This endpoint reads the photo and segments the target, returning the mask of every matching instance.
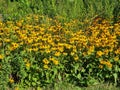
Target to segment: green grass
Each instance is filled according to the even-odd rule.
[[[60,83],[56,84],[56,86],[54,88],[49,86],[49,87],[42,88],[42,90],[120,90],[120,87],[115,87],[114,85],[106,83],[107,84],[100,84],[92,86],[86,87],[81,87],[75,86],[71,84],[65,83]]]
[[[96,0],[91,0],[83,2],[83,0],[49,0],[51,1],[46,0],[40,1],[42,0],[19,0],[19,2],[13,1],[15,2],[10,2],[10,0],[0,0],[0,13],[2,13],[6,19],[10,20],[11,19],[16,19],[30,13],[35,13],[43,15],[48,15],[50,17],[58,16],[59,15],[64,17],[68,19],[71,19],[76,18],[82,21],[82,20],[92,18],[97,15],[97,16],[101,16],[104,17],[109,18],[113,17],[113,11],[115,7],[117,4],[117,0]]]
[[[25,88],[19,88],[19,90],[120,90],[120,87],[115,87],[114,85],[110,84],[106,83],[108,84],[101,84],[93,86],[85,87],[81,87],[75,86],[71,84],[65,83],[59,83],[54,86],[54,87],[49,85],[49,86],[41,88],[42,87],[32,88],[33,87]],[[10,90],[14,90],[12,89],[7,89]]]

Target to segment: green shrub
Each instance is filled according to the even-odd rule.
[[[8,86],[12,88],[18,85],[21,87],[41,87],[46,86],[50,84],[54,85],[59,82],[68,82],[78,86],[87,86],[94,85],[105,82],[113,82],[116,86],[119,82],[120,70],[119,66],[120,62],[120,55],[119,51],[120,47],[119,48],[120,43],[119,38],[120,37],[119,22],[113,25],[107,20],[101,18],[97,18],[92,22],[90,26],[86,26],[85,30],[78,27],[82,24],[87,25],[86,21],[82,23],[78,20],[73,20],[69,22],[62,22],[58,19],[62,17],[57,17],[53,19],[46,16],[36,15],[31,14],[20,20],[14,21],[0,22],[0,50],[1,48],[0,55],[0,85],[4,86]]]

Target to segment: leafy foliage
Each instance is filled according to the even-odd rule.
[[[81,22],[77,20],[73,20],[69,22],[61,22],[60,17],[56,17],[55,19],[50,18],[46,16],[36,15],[31,14],[20,20],[14,21],[1,22],[0,27],[0,50],[1,48],[0,57],[1,62],[0,63],[1,81],[5,78],[4,82],[1,82],[1,85],[8,85],[12,88],[18,84],[24,87],[31,87],[45,86],[49,84],[55,85],[54,84],[62,81],[69,82],[79,86],[86,86],[95,85],[104,82],[113,82],[117,85],[119,82],[119,76],[120,68],[119,70],[120,58],[120,52],[119,54],[120,44],[119,38],[120,33],[119,26],[120,28],[119,22],[115,24],[111,24],[107,20],[100,18],[96,18],[90,26],[87,26],[85,30],[81,30],[79,26]]]
[[[58,82],[68,82],[78,86],[87,86],[96,85],[105,82],[111,82],[117,86],[120,82],[120,67],[119,69],[120,63],[120,33],[119,10],[116,5],[115,0],[106,0],[108,1],[103,0],[99,1],[93,0],[89,1],[83,0],[53,0],[49,1],[45,0],[39,0],[37,3],[37,0],[22,0],[10,2],[10,0],[6,3],[2,2],[3,7],[0,7],[0,12],[2,12],[0,19],[0,88],[5,89],[7,85],[12,88],[19,86],[20,88],[33,87],[43,87],[49,85],[55,86]],[[110,18],[114,16],[116,20]],[[104,18],[109,17],[109,20]]]

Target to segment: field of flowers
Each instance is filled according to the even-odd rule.
[[[58,19],[60,18],[65,19],[61,17],[50,18],[46,16],[36,15],[31,15],[31,14],[20,20],[14,21],[0,22],[0,87],[4,87],[9,85],[11,87],[18,85],[26,87],[30,87],[45,86],[49,84],[53,85],[58,82],[62,81],[71,83],[75,85],[81,86],[85,86],[94,85],[105,82],[111,82],[117,85],[120,81],[120,22],[113,24],[108,20],[99,17],[95,19],[91,24],[84,29],[81,28],[81,25],[87,25],[86,22],[81,22],[78,20],[74,20],[67,22],[63,22]]]

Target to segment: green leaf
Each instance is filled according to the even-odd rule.
[[[32,86],[35,86],[37,84],[34,82],[32,82]]]
[[[90,67],[89,72],[92,72],[92,69]]]
[[[114,78],[115,84],[117,83],[118,74],[116,73],[113,74]]]
[[[79,64],[77,64],[73,67],[75,67],[75,73],[76,73],[79,67]]]
[[[119,70],[119,68],[116,64],[115,68],[115,72],[118,72]]]
[[[81,78],[81,74],[79,73],[77,76],[78,80],[79,79]]]
[[[26,83],[29,87],[30,86],[30,82],[27,80],[25,80],[25,85]]]
[[[85,72],[85,70],[86,69],[82,68],[81,72]]]
[[[29,73],[28,78],[28,80],[31,80],[31,75]]]
[[[105,77],[108,78],[109,77],[109,73],[108,75],[107,73]]]
[[[58,74],[58,78],[61,82],[62,79],[61,75],[59,74],[61,73]]]
[[[32,78],[32,79],[35,83],[37,80],[37,78]]]
[[[37,90],[42,90],[41,87],[37,87]]]
[[[58,74],[57,73],[57,69],[55,68],[52,70],[54,71],[54,75]]]
[[[120,72],[120,68],[118,68],[119,73]]]

